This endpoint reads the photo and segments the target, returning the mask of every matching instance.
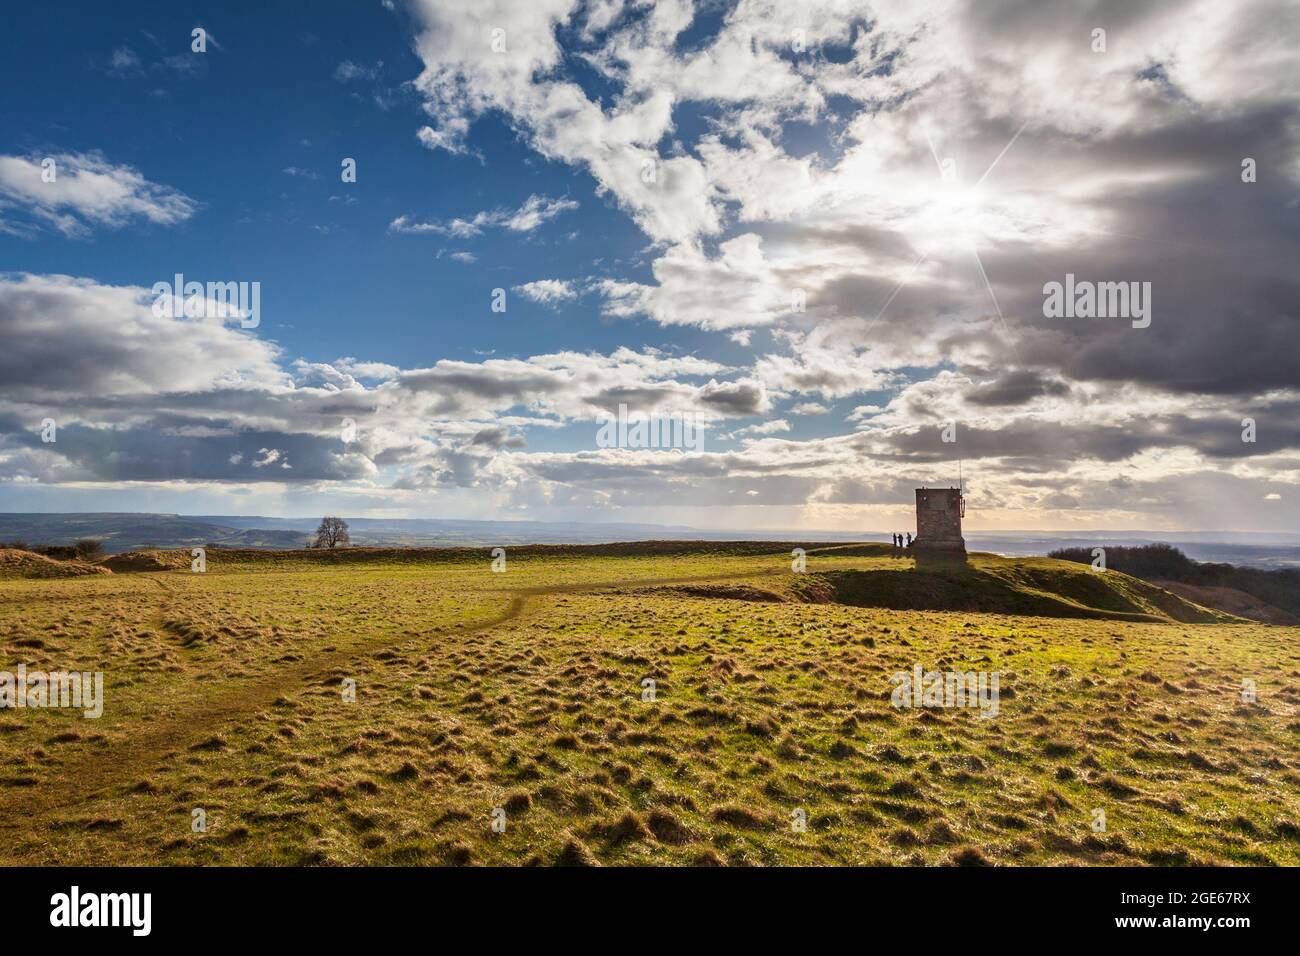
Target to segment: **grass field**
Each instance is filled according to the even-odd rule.
[[[62,709],[0,709],[0,824],[9,864],[905,864],[1300,864],[1300,629],[1242,623],[1125,576],[1058,561],[972,555],[969,565],[916,565],[880,546],[807,547],[807,572],[793,573],[789,544],[673,544],[510,549],[504,573],[493,572],[487,551],[208,552],[206,573],[191,573],[188,554],[126,555],[111,573],[22,577],[21,562],[0,563],[0,668],[103,671],[106,699],[100,720]],[[995,718],[969,708],[894,708],[892,674],[923,669],[999,672],[1001,705]],[[1255,681],[1257,700],[1243,702],[1243,680]],[[356,701],[344,700],[344,681],[355,681]]]

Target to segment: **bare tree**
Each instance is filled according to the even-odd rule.
[[[332,549],[340,545],[346,545],[350,543],[347,523],[340,518],[326,515],[322,520],[316,532],[315,547]]]
[[[94,560],[103,555],[103,547],[101,542],[97,539],[82,539],[75,542],[73,546],[78,557],[87,560]]]

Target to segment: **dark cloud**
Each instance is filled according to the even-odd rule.
[[[968,393],[967,400],[976,405],[987,406],[1021,405],[1031,399],[1047,395],[1065,395],[1070,390],[1064,382],[1050,380],[1033,370],[1014,370],[991,382],[977,386]]]
[[[744,416],[760,414],[768,410],[770,404],[764,389],[756,383],[743,381],[737,382],[720,383],[712,381],[700,389],[698,399],[703,405],[727,415]]]
[[[72,424],[58,429],[56,443],[45,447],[35,433],[25,439],[28,448],[56,453],[91,481],[223,481],[295,483],[326,480],[343,481],[366,477],[374,471],[366,457],[348,452],[341,441],[309,435],[278,432],[238,431],[228,434],[191,435],[173,427],[95,428]]]

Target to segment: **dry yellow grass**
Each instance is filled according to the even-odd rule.
[[[65,578],[92,575],[103,575],[111,573],[110,569],[81,561],[60,561],[28,551],[9,548],[0,548],[0,580],[9,579],[28,579]]]

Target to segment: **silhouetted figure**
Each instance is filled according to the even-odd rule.
[[[912,544],[912,535],[909,531],[906,536],[907,540],[907,545],[909,548]]]

